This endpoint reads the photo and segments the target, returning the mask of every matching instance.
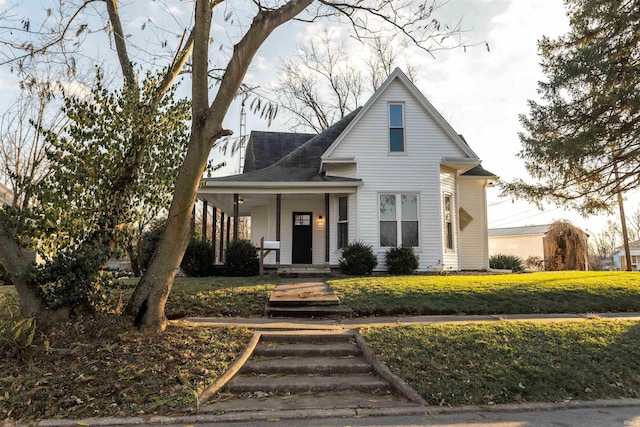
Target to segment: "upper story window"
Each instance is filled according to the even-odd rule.
[[[393,104],[389,104],[389,153],[405,153],[404,111],[404,104],[395,103]]]

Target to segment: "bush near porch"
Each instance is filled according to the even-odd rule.
[[[614,312],[640,311],[640,275],[635,272],[538,272],[529,274],[505,275],[429,275],[362,277],[329,280],[329,284],[342,302],[350,306],[357,316],[472,314],[516,314]]]

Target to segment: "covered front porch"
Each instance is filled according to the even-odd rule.
[[[240,188],[222,185],[209,185],[205,183],[198,192],[198,199],[206,206],[227,215],[231,234],[226,238],[232,240],[240,237],[238,225],[242,218],[249,218],[248,237],[255,247],[260,247],[261,239],[280,242],[280,248],[267,255],[264,260],[265,267],[277,268],[284,271],[291,270],[329,268],[332,264],[337,264],[338,247],[336,241],[336,223],[338,197],[343,197],[356,192],[357,187],[353,185],[341,185],[330,188],[326,186],[306,186],[298,188],[285,187],[269,188]]]

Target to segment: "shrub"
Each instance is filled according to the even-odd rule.
[[[214,272],[214,248],[211,242],[196,238],[191,240],[188,245],[181,264],[181,268],[185,275],[192,277],[201,277],[212,276]]]
[[[419,262],[419,258],[415,253],[413,247],[398,247],[389,249],[386,254],[386,261],[388,273],[396,275],[406,275],[411,274],[418,268]]]
[[[225,272],[227,276],[242,277],[258,275],[259,269],[259,258],[256,249],[249,240],[240,239],[229,242],[225,251]]]
[[[489,264],[490,262],[490,268],[497,269],[510,270],[515,273],[519,273],[524,272],[524,267],[522,259],[518,257],[513,255],[498,254],[490,257]]]
[[[370,274],[377,264],[377,258],[373,252],[372,247],[361,242],[352,242],[343,248],[342,253],[342,257],[339,262],[339,265],[343,273],[350,275],[366,275]]]
[[[102,269],[109,257],[109,251],[101,245],[85,244],[74,250],[60,250],[48,263],[37,266],[32,263],[28,278],[32,283],[40,285],[47,308],[54,310],[67,307],[72,310],[80,307],[91,311],[106,298],[103,290],[110,286],[112,276]]]

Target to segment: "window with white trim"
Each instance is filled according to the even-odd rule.
[[[419,233],[418,196],[415,194],[380,194],[379,201],[380,239],[380,247],[387,247],[408,246],[415,247],[419,246]]]
[[[445,227],[445,234],[446,250],[454,250],[454,240],[453,217],[453,198],[451,194],[444,193],[443,210],[443,216]]]
[[[389,153],[404,153],[405,151],[404,113],[404,104],[398,103],[389,104]]]
[[[338,248],[340,249],[348,245],[349,241],[348,236],[348,196],[342,196],[338,198],[338,205],[337,238]]]

